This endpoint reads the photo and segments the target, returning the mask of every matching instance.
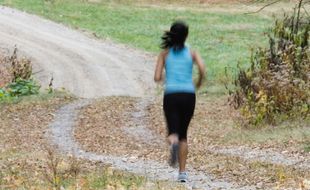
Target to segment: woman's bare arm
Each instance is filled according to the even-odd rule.
[[[155,70],[154,79],[155,82],[160,82],[162,79],[163,78],[162,75],[165,61],[165,57],[166,57],[168,51],[166,50],[165,50],[161,52],[158,57],[156,66]]]
[[[198,67],[199,73],[199,77],[197,82],[196,85],[197,88],[201,88],[200,87],[205,77],[205,66],[201,57],[198,52],[194,51],[192,51],[192,53],[193,59],[196,64]]]

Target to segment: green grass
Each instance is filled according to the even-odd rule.
[[[250,144],[254,143],[265,144],[279,144],[285,146],[293,142],[299,144],[295,147],[301,150],[309,151],[310,149],[309,139],[310,135],[309,125],[310,121],[306,120],[304,121],[292,121],[284,123],[281,125],[273,128],[271,127],[260,129],[254,129],[250,130],[250,129],[246,130],[241,128],[239,129],[235,128],[226,134],[226,136],[221,140],[227,144]],[[297,146],[302,146],[298,148]]]
[[[117,185],[123,187],[125,188],[123,189],[130,189],[134,187],[139,187],[146,183],[147,179],[141,176],[138,176],[122,172],[114,171],[113,174],[108,174],[106,169],[105,171],[101,172],[101,175],[97,175],[93,177],[89,176],[88,177],[91,185],[91,189],[102,189],[107,188],[108,185],[113,185],[113,186]]]
[[[25,96],[13,97],[9,97],[5,99],[0,99],[0,106],[13,104],[17,104],[21,102],[25,102],[46,101],[55,98],[59,98],[70,99],[74,99],[75,97],[75,96],[68,92],[60,89],[61,90],[56,90],[50,93],[46,92],[47,91],[42,91],[38,94]]]
[[[271,23],[270,21],[257,15],[249,15],[233,13],[195,11],[193,10],[167,10],[163,8],[140,7],[130,4],[109,3],[110,1],[98,4],[86,3],[79,0],[54,0],[53,2],[40,0],[0,0],[0,4],[10,6],[43,16],[49,19],[66,24],[70,26],[88,30],[96,33],[99,37],[111,39],[118,42],[127,44],[146,51],[157,53],[159,52],[160,38],[164,30],[168,30],[171,24],[174,20],[181,19],[187,21],[190,27],[190,33],[188,43],[192,47],[201,53],[207,65],[209,84],[214,82],[219,83],[223,80],[224,68],[228,67],[229,72],[234,73],[236,66],[239,62],[243,65],[247,65],[250,54],[250,49],[259,45],[263,45],[267,40],[263,33]]]

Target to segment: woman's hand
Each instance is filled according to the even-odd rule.
[[[198,90],[201,86],[203,81],[203,77],[200,75],[199,74],[199,78],[197,82],[196,83],[196,87]]]

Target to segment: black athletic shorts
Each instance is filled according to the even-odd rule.
[[[187,138],[187,130],[192,117],[194,112],[195,107],[196,97],[194,93],[171,93],[173,94],[168,94],[164,95],[163,106],[164,111],[168,130],[168,135],[173,134],[177,134],[179,138],[179,140],[186,140]]]

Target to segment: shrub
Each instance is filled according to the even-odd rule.
[[[26,80],[30,79],[32,74],[32,67],[31,62],[29,59],[25,58],[18,59],[17,54],[17,49],[15,46],[15,48],[12,55],[10,57],[9,56],[7,61],[11,64],[12,70],[12,74],[13,78],[12,82],[14,82],[17,80],[23,79]]]
[[[9,65],[9,69],[10,75],[8,78],[10,79],[9,83],[4,87],[0,89],[0,101],[7,100],[9,100],[16,97],[37,94],[39,93],[40,86],[31,78],[32,74],[32,67],[31,62],[30,60],[25,58],[19,59],[18,60],[17,53],[17,49],[15,46],[15,48],[12,55],[11,56],[7,56],[1,59],[1,63],[5,64],[6,66]]]
[[[299,117],[305,117],[309,116],[310,110],[310,58],[309,40],[310,18],[301,13],[301,9],[303,1],[301,0],[297,5],[292,15],[284,14],[283,19],[276,19],[273,28],[268,34],[269,40],[269,48],[266,49],[260,48],[252,52],[251,61],[251,66],[247,69],[240,68],[234,84],[236,88],[230,92],[232,98],[232,102],[235,108],[240,108],[243,118],[244,124],[252,126],[265,122],[272,124],[288,119]]]

